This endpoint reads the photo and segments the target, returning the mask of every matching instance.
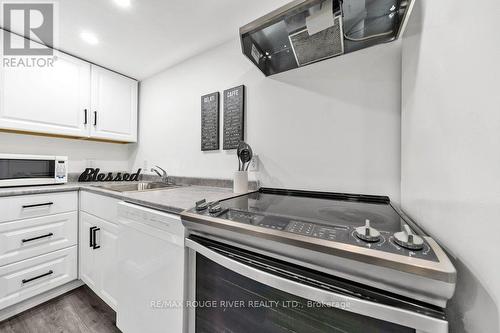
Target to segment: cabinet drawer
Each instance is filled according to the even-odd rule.
[[[78,211],[78,197],[77,192],[65,192],[61,193],[53,193],[10,197],[0,198],[0,212],[3,212],[0,216],[0,222],[4,222],[42,216],[74,211]]]
[[[100,218],[117,224],[118,212],[118,203],[121,201],[107,196],[92,193],[82,190],[80,196],[80,203],[81,211],[85,212]]]
[[[0,267],[0,309],[7,307],[29,298],[76,279],[77,277],[77,246],[72,247],[36,257],[12,264]]]
[[[65,213],[29,219],[0,223],[0,266],[29,258],[57,250],[77,244],[77,236],[78,214],[75,210],[74,212]]]

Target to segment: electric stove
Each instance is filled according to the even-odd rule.
[[[443,306],[453,293],[455,285],[456,271],[441,247],[430,237],[422,232],[419,227],[385,196],[303,191],[262,188],[258,191],[217,202],[198,201],[196,206],[182,214],[182,219],[189,232],[254,251],[261,251],[288,260],[293,260],[305,265],[382,289],[400,293],[430,303]]]

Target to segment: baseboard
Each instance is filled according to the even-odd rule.
[[[0,322],[36,306],[41,304],[54,298],[70,291],[85,284],[80,280],[74,280],[56,288],[50,290],[39,295],[33,297],[21,302],[8,307],[0,311]]]

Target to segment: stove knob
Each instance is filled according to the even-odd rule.
[[[196,203],[196,211],[203,211],[207,209],[208,207],[208,202],[207,204],[206,199],[202,199],[204,200],[201,200],[197,202]]]
[[[424,243],[423,239],[419,236],[414,234],[410,228],[406,223],[404,226],[404,230],[400,232],[395,233],[394,235],[394,239],[396,243],[402,247],[403,247],[410,250],[422,250],[424,245]]]
[[[356,228],[355,233],[356,236],[360,239],[366,242],[374,243],[379,241],[381,237],[380,232],[374,228],[373,229],[370,225],[370,220],[367,219],[366,222],[365,226]]]
[[[213,202],[209,207],[209,213],[214,214],[219,212],[223,209],[222,208],[219,202]]]

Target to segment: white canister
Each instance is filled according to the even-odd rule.
[[[238,193],[239,194],[248,192],[248,171],[236,171],[234,175],[233,190],[234,193]]]

